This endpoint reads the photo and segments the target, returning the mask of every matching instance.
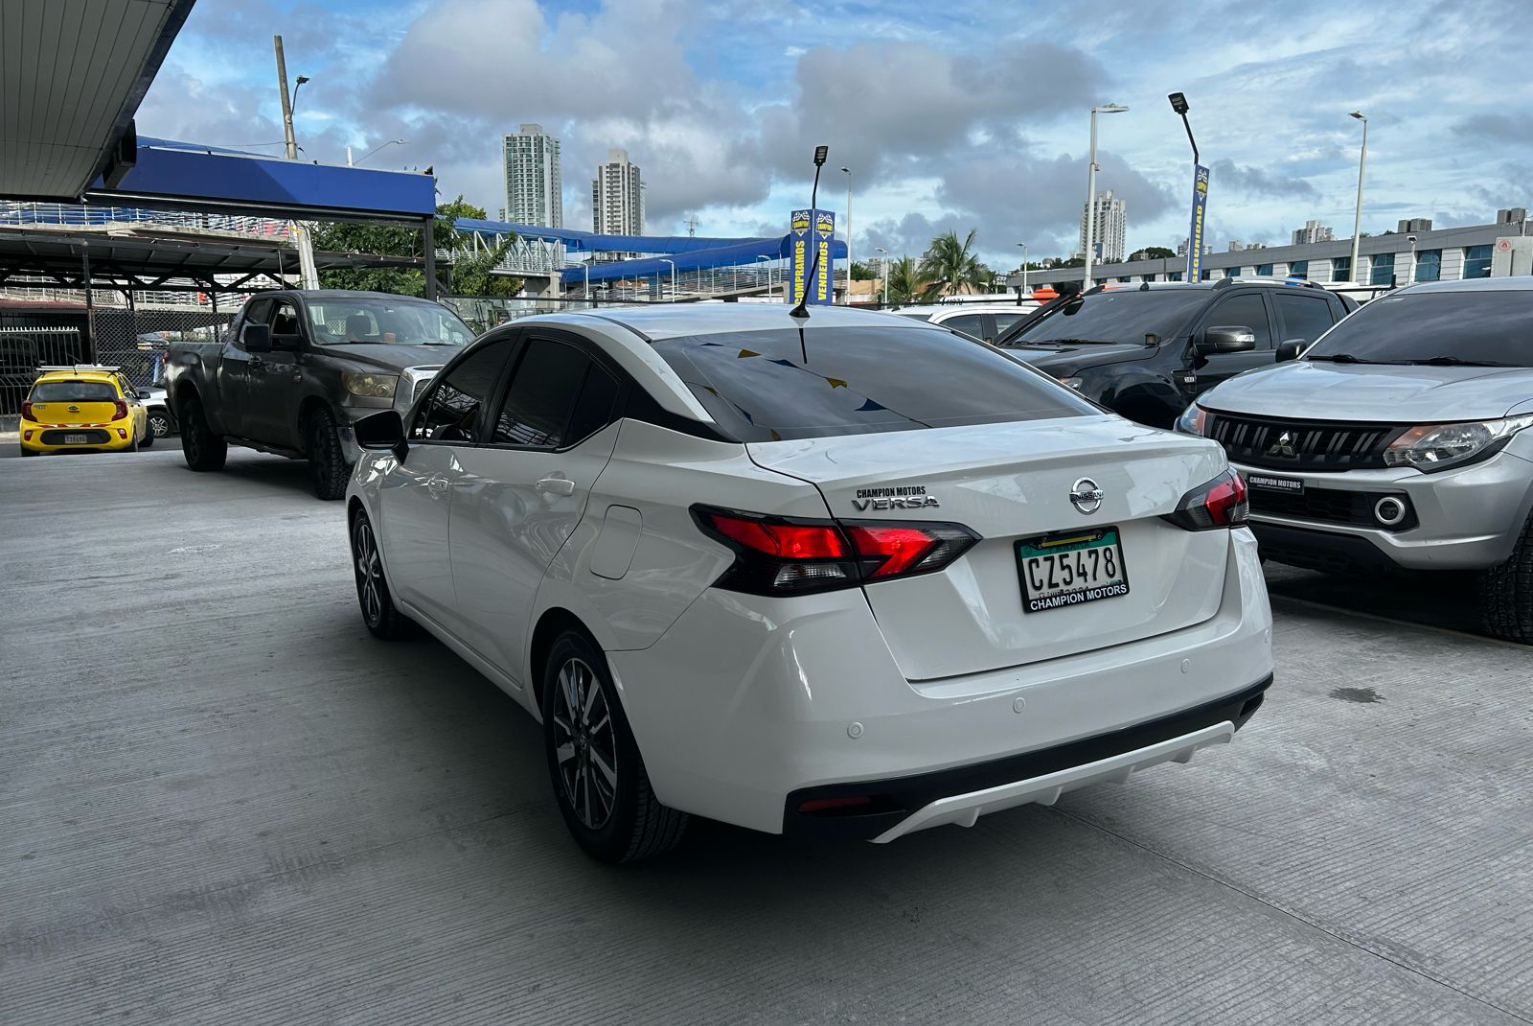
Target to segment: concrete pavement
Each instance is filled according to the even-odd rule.
[[[1533,1021],[1533,721],[1529,697],[1533,652],[1494,641],[1354,616],[1275,596],[1278,680],[1264,708],[1230,746],[1108,786],[883,845],[808,846],[702,823],[673,857],[618,871],[587,861],[568,839],[550,795],[536,727],[508,698],[431,639],[386,646],[368,636],[355,609],[340,505],[311,498],[301,464],[235,451],[224,474],[190,474],[172,440],[148,453],[7,461],[0,473],[0,559],[7,583],[0,679],[0,1024],[78,1023],[969,1023],[1520,1023]]]

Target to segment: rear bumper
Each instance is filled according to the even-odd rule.
[[[1166,761],[1188,762],[1198,748],[1228,742],[1258,709],[1273,678],[1270,674],[1255,685],[1211,703],[1145,723],[1074,742],[983,763],[890,780],[805,788],[789,794],[784,809],[784,834],[801,837],[863,839],[884,843],[910,832],[944,824],[972,826],[980,815],[1029,803],[1052,805],[1063,792],[1098,782],[1124,782],[1132,772]],[[800,813],[803,802],[871,796],[874,811],[862,814]]]
[[[876,838],[932,802],[1058,772],[1061,758],[1089,763],[1133,752],[1217,724],[1243,722],[1242,707],[1272,674],[1271,616],[1253,537],[1247,531],[1231,531],[1221,604],[1210,620],[1156,637],[999,670],[929,681],[906,681],[861,591],[840,591],[782,600],[709,590],[660,639],[647,649],[610,651],[606,655],[657,796],[670,807],[765,832]],[[798,822],[796,794],[868,794],[870,785],[891,798],[879,812],[897,813],[859,827]],[[981,796],[965,807],[988,811],[1000,800]]]
[[[38,423],[22,420],[17,428],[21,449],[42,453],[65,452],[108,452],[126,450],[131,445],[133,428],[130,421],[121,421],[101,427],[77,428],[46,426]],[[85,435],[90,441],[80,444],[68,444],[61,441],[64,436],[71,433]]]

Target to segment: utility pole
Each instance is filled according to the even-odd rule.
[[[273,39],[279,85],[287,159],[297,160],[297,147],[293,121],[292,100],[288,90],[282,37],[274,34]],[[293,236],[298,248],[302,286],[307,289],[317,289],[319,285],[313,253],[312,238],[306,223],[298,221],[290,222]],[[306,82],[306,78],[299,76],[299,84]]]
[[[1362,122],[1363,126],[1362,140],[1360,150],[1358,180],[1353,239],[1351,250],[1351,277],[1354,282],[1362,282],[1369,279],[1360,279],[1360,225],[1363,196],[1368,120],[1361,112],[1353,111],[1349,116]]]

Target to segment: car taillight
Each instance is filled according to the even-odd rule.
[[[1187,530],[1204,530],[1244,526],[1249,520],[1249,503],[1246,483],[1237,471],[1230,470],[1188,492],[1179,502],[1176,510],[1162,518]]]
[[[33,413],[33,403],[29,400],[24,400],[22,404],[22,418],[30,421],[35,420]]]
[[[123,400],[119,399],[114,402],[114,414],[112,418],[114,421],[123,419],[128,416],[128,408],[127,403]]]
[[[966,528],[956,524],[839,522],[835,520],[771,517],[753,513],[694,506],[693,517],[704,531],[736,552],[736,560],[716,583],[716,587],[756,594],[795,594],[853,587],[863,583],[937,571],[949,565],[980,538]]]

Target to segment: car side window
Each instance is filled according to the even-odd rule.
[[[1313,342],[1332,326],[1335,319],[1331,305],[1324,297],[1285,293],[1279,293],[1273,297],[1283,322],[1283,341],[1302,339],[1307,342]]]
[[[494,426],[493,443],[536,448],[559,448],[579,441],[609,423],[617,392],[617,381],[575,346],[545,338],[531,338],[517,366]]]
[[[1256,350],[1273,349],[1273,344],[1266,306],[1261,294],[1257,292],[1247,292],[1225,298],[1215,305],[1204,319],[1203,327],[1224,326],[1245,326],[1252,331],[1256,339]]]
[[[271,320],[271,331],[272,335],[296,336],[301,334],[301,324],[296,306],[290,301],[283,300],[278,302]]]
[[[982,339],[984,335],[982,314],[964,314],[945,319],[941,323],[941,327],[959,331],[977,339]]]
[[[513,348],[511,339],[497,339],[469,354],[444,376],[436,380],[416,414],[409,433],[409,441],[427,441],[474,445],[479,439],[479,415],[481,406],[488,400]]]

